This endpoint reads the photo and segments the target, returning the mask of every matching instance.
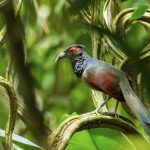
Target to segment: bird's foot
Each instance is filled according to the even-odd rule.
[[[81,114],[84,116],[94,114],[99,115],[104,113],[102,112],[100,112],[98,108],[93,111],[87,113]]]
[[[92,112],[88,112],[80,115],[84,116],[91,115],[91,114],[95,114],[95,111],[90,111]]]
[[[94,109],[96,110],[86,113],[82,114],[82,116],[93,115],[91,114],[102,115],[107,115],[112,116],[118,118],[120,118],[120,116],[115,112],[108,111],[106,112],[99,111],[99,109]]]
[[[120,118],[118,114],[115,112],[107,111],[109,112],[105,112],[101,113],[104,115],[108,115],[113,116],[117,118]]]
[[[93,113],[94,111],[96,115],[104,114],[103,113],[103,111],[99,111],[102,109],[98,108],[93,111]]]

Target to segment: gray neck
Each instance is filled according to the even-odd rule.
[[[82,53],[81,55],[77,56],[73,59],[72,63],[74,70],[74,71],[77,77],[81,77],[83,72],[85,69],[87,65],[87,60],[89,57],[90,56],[86,53]]]

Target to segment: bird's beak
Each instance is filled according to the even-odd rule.
[[[55,62],[56,62],[65,57],[65,52],[62,52],[56,57]]]

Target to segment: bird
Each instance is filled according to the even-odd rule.
[[[112,65],[103,61],[95,59],[88,54],[85,49],[85,46],[80,44],[74,44],[69,46],[57,56],[55,61],[57,62],[64,58],[68,58],[71,62],[74,72],[78,78],[82,79],[85,82],[93,89],[99,91],[103,92],[111,97],[112,97],[118,101],[116,102],[126,102],[125,98],[124,97],[123,92],[120,86],[120,82],[122,78],[122,76],[126,76],[126,73]],[[138,102],[138,106],[142,105],[142,107],[133,111],[134,115],[143,123],[141,124],[148,125],[149,132],[150,134],[150,116],[146,109],[142,103]],[[94,112],[97,114],[99,114],[102,107],[108,103],[109,99],[106,99]],[[133,108],[133,105],[132,107],[130,103],[128,108]],[[143,114],[146,116],[144,120],[143,118]],[[141,108],[142,110],[143,108],[142,112],[144,112],[145,113],[141,113]]]

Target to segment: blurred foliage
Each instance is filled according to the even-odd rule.
[[[55,64],[55,57],[59,52],[64,50],[66,46],[75,43],[79,43],[85,45],[89,54],[92,55],[91,45],[90,28],[87,27],[79,15],[80,8],[84,7],[84,2],[79,5],[80,1],[73,7],[65,0],[32,0],[30,1],[24,1],[20,12],[23,23],[24,24],[26,41],[27,53],[27,60],[30,64],[32,76],[38,102],[38,108],[42,111],[47,125],[52,128],[56,128],[59,124],[63,114],[71,114],[75,112],[79,114],[91,111],[95,108],[92,101],[91,91],[89,87],[76,78],[72,70],[71,64],[66,60],[61,61],[61,63]],[[119,137],[122,136],[119,132],[103,129],[95,129],[87,131],[82,131],[83,136],[76,138],[76,133],[73,137],[71,143],[80,143],[79,147],[68,146],[67,150],[80,149],[87,149],[91,150],[98,149],[126,149],[126,143],[124,141],[122,146],[118,141]],[[124,41],[125,40],[129,49],[132,49],[134,54],[138,54],[143,46],[145,46],[149,41],[149,35],[141,25],[134,24],[126,33]],[[0,128],[4,130],[8,116],[8,111],[7,96],[3,94],[5,89],[0,88]],[[10,59],[8,53],[8,47],[6,42],[0,49],[0,75],[5,76],[7,65]],[[16,133],[34,141],[34,140],[31,134],[21,122],[17,121],[15,129],[15,133]],[[149,5],[149,0],[127,0],[122,3],[122,9],[143,5]],[[106,53],[108,62],[112,62],[112,57]],[[1,20],[0,23],[0,27],[4,26],[3,17],[0,16]],[[120,113],[127,116],[120,106]],[[111,101],[110,107],[114,105],[114,101]],[[94,141],[98,135],[99,141]],[[135,13],[133,19],[138,17]],[[124,138],[120,140],[128,140]],[[75,2],[74,0],[69,2]],[[129,149],[131,149],[132,145]]]

